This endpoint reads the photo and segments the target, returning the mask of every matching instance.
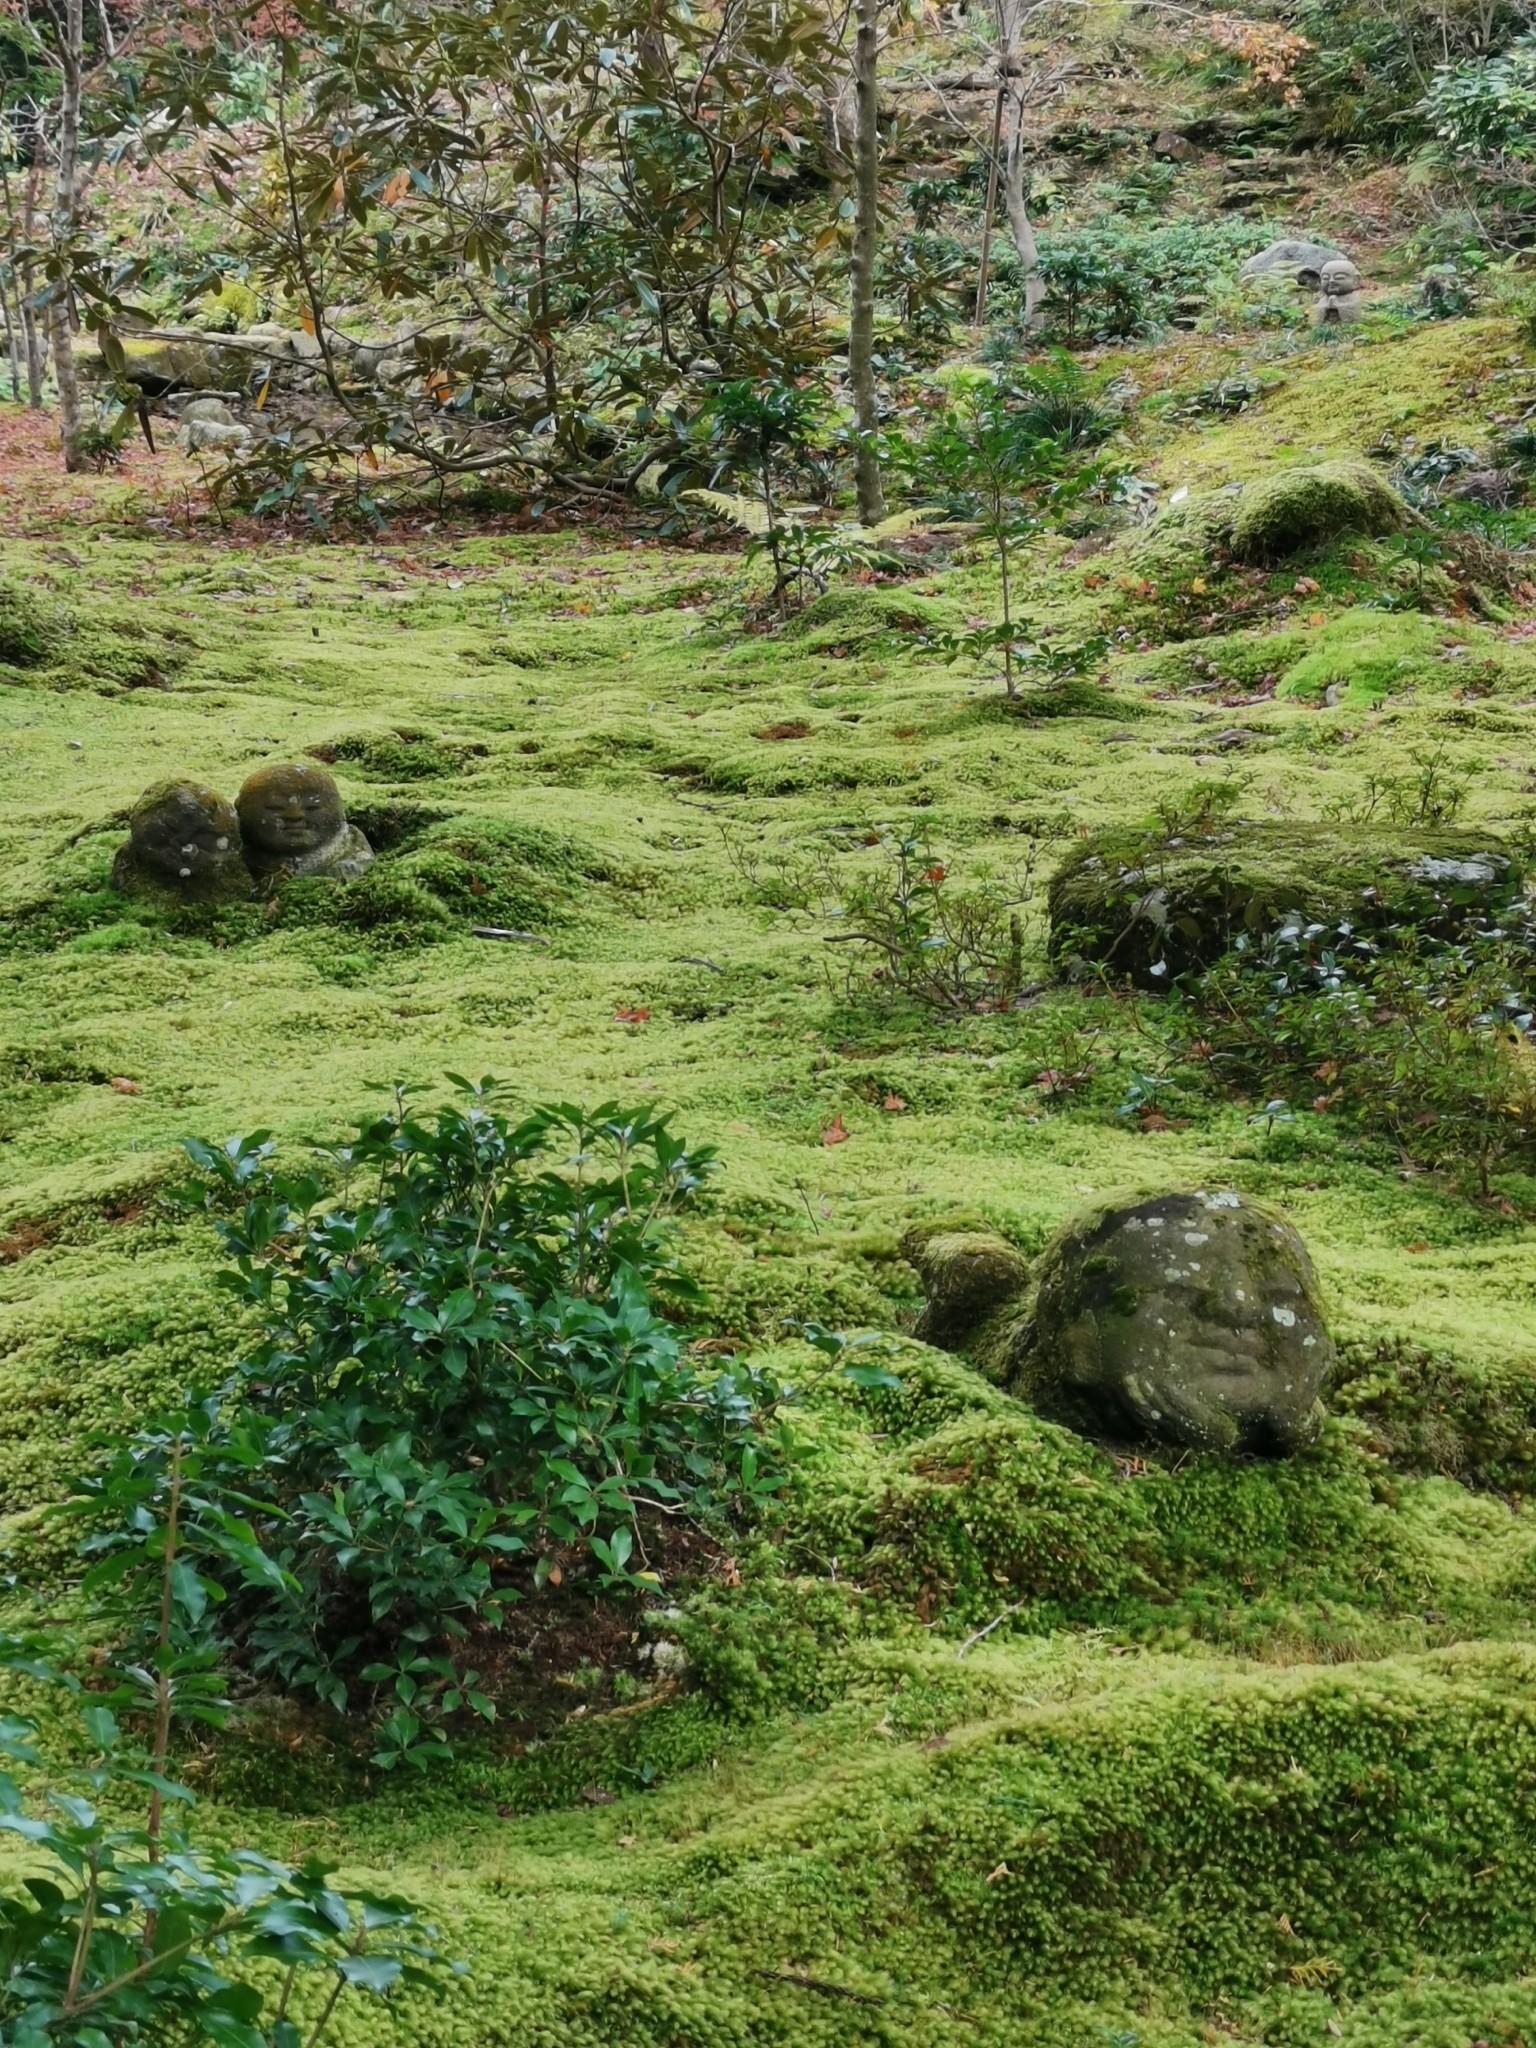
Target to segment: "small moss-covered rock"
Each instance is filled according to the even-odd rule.
[[[1095,1209],[1069,1221],[1043,1256],[1032,1315],[1021,1329],[1011,1360],[1010,1387],[1047,1416],[1089,1433],[1216,1450],[1285,1454],[1312,1440],[1322,1420],[1318,1395],[1333,1355],[1310,1259],[1296,1231],[1279,1213],[1233,1192],[1168,1193],[1127,1206]]]
[[[900,1249],[922,1281],[926,1301],[913,1332],[916,1339],[951,1351],[964,1346],[990,1314],[1019,1297],[1028,1285],[1029,1262],[1018,1249],[994,1233],[955,1230],[941,1226],[920,1226],[907,1233]]]
[[[1209,966],[1244,932],[1260,938],[1292,917],[1327,925],[1345,920],[1376,931],[1402,926],[1449,939],[1506,915],[1519,899],[1524,875],[1512,852],[1492,834],[1448,828],[1416,830],[1305,824],[1232,822],[1204,834],[1168,836],[1161,828],[1116,827],[1081,842],[1057,870],[1049,889],[1052,957],[1062,965],[1086,961],[1148,989],[1165,991],[1180,974]]]
[[[1293,469],[1246,486],[1237,500],[1230,538],[1230,551],[1239,562],[1262,565],[1319,546],[1348,531],[1374,536],[1403,531],[1413,522],[1413,514],[1389,484],[1363,461],[1337,461]]]

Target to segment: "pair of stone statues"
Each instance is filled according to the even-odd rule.
[[[320,763],[307,761],[262,767],[246,778],[233,805],[216,790],[189,779],[158,783],[144,793],[130,812],[130,836],[116,856],[111,881],[122,893],[169,895],[190,903],[246,900],[272,884],[303,876],[352,881],[374,860],[364,833],[348,822],[337,782]]]

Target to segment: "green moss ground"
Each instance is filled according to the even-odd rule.
[[[1144,1133],[1113,1114],[1135,1070],[1162,1072],[1156,1012],[1054,987],[1018,1014],[941,1019],[849,997],[819,929],[760,908],[741,851],[851,842],[914,821],[961,871],[1128,821],[1214,777],[1238,779],[1251,815],[1324,821],[1437,749],[1474,784],[1463,824],[1510,833],[1526,812],[1535,665],[1520,640],[1487,625],[1362,612],[1353,573],[1314,564],[1320,593],[1263,626],[1125,651],[1097,716],[1003,717],[994,684],[925,660],[907,619],[964,617],[995,604],[985,564],[948,568],[895,591],[839,593],[797,631],[745,638],[712,622],[738,574],[730,557],[570,536],[216,551],[83,525],[58,547],[12,544],[1,566],[89,621],[133,614],[182,655],[156,688],[63,646],[0,685],[0,1503],[28,1571],[49,1566],[34,1511],[61,1492],[87,1429],[126,1418],[228,1357],[239,1335],[209,1284],[210,1238],[156,1206],[182,1135],[271,1127],[287,1145],[336,1136],[380,1083],[494,1072],[526,1099],[654,1096],[727,1162],[715,1210],[691,1228],[715,1334],[771,1347],[787,1315],[900,1328],[916,1298],[895,1244],[911,1221],[962,1215],[1036,1251],[1067,1212],[1112,1190],[1226,1182],[1284,1203],[1315,1255],[1343,1359],[1324,1443],[1282,1468],[1196,1460],[1136,1469],[1035,1420],[960,1363],[911,1345],[895,1358],[901,1393],[859,1396],[791,1350],[805,1457],[774,1539],[682,1621],[700,1686],[465,1761],[431,1784],[379,1782],[312,1728],[258,1730],[195,1759],[219,1833],[336,1855],[424,1899],[475,1964],[465,1988],[389,2019],[359,2008],[342,2039],[587,2048],[1242,2042],[1467,2048],[1535,2029],[1536,1535],[1523,1501],[1536,1479],[1536,1190],[1513,1174],[1484,1206],[1311,1114],[1273,1133],[1175,1080],[1172,1128]],[[231,793],[253,765],[320,747],[385,852],[366,893],[308,892],[177,928],[111,897],[106,876],[128,804],[153,779],[185,771]],[[1437,433],[1484,411],[1511,332],[1479,321],[1351,342],[1231,423],[1152,436],[1143,453],[1166,483],[1219,484],[1285,459],[1353,454],[1400,414]],[[1284,674],[1275,699],[1235,708],[1188,694],[1192,656]],[[1097,620],[1114,591],[1041,565],[1031,612],[1067,631]],[[1082,1057],[1094,1078],[1056,1107],[1035,1080]],[[514,924],[545,943],[474,940],[475,922]],[[1043,877],[1029,939],[1044,970]]]

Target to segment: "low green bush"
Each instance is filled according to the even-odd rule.
[[[263,1332],[225,1386],[160,1424],[114,1444],[75,1502],[101,1560],[88,1584],[117,1587],[130,1664],[135,1634],[154,1633],[153,1570],[143,1531],[178,1524],[180,1551],[219,1588],[219,1609],[197,1614],[186,1651],[194,1661],[227,1656],[342,1710],[361,1695],[380,1722],[376,1760],[386,1767],[447,1752],[444,1721],[465,1710],[494,1714],[461,1647],[498,1629],[506,1604],[568,1579],[619,1595],[659,1585],[674,1528],[719,1524],[781,1483],[774,1385],[747,1369],[713,1369],[693,1360],[672,1317],[695,1293],[669,1246],[664,1219],[699,1193],[714,1163],[653,1114],[544,1108],[513,1124],[483,1086],[427,1117],[402,1095],[332,1155],[341,1185],[278,1172],[262,1135],[187,1148],[208,1178],[186,1197],[210,1205],[230,1263],[221,1277]]]

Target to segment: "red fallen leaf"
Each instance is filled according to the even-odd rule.
[[[615,1021],[631,1024],[642,1024],[649,1021],[651,1013],[648,1007],[631,1007],[615,1010]]]
[[[822,1131],[822,1141],[824,1145],[831,1146],[846,1142],[852,1135],[845,1126],[840,1112],[834,1116],[832,1122]]]
[[[1320,590],[1320,585],[1316,579],[1306,576],[1297,578],[1293,586],[1294,595],[1310,595],[1315,594]]]
[[[1164,1112],[1151,1105],[1141,1109],[1139,1113],[1141,1128],[1150,1131],[1162,1131],[1172,1127],[1170,1120]]]
[[[559,1587],[563,1581],[563,1573],[561,1568],[558,1564],[553,1566],[547,1575],[547,1582],[554,1586]]]
[[[140,1084],[128,1078],[119,1076],[111,1079],[109,1085],[113,1090],[125,1095],[138,1095],[141,1091]]]
[[[1409,1254],[1420,1254],[1427,1253],[1430,1248],[1427,1242],[1421,1240],[1408,1244],[1405,1248]]]
[[[933,884],[938,884],[944,881],[947,872],[943,864],[935,863],[924,871],[924,879]]]
[[[900,1113],[908,1110],[908,1103],[896,1093],[887,1093],[882,1102],[881,1106],[884,1111],[891,1113]]]

